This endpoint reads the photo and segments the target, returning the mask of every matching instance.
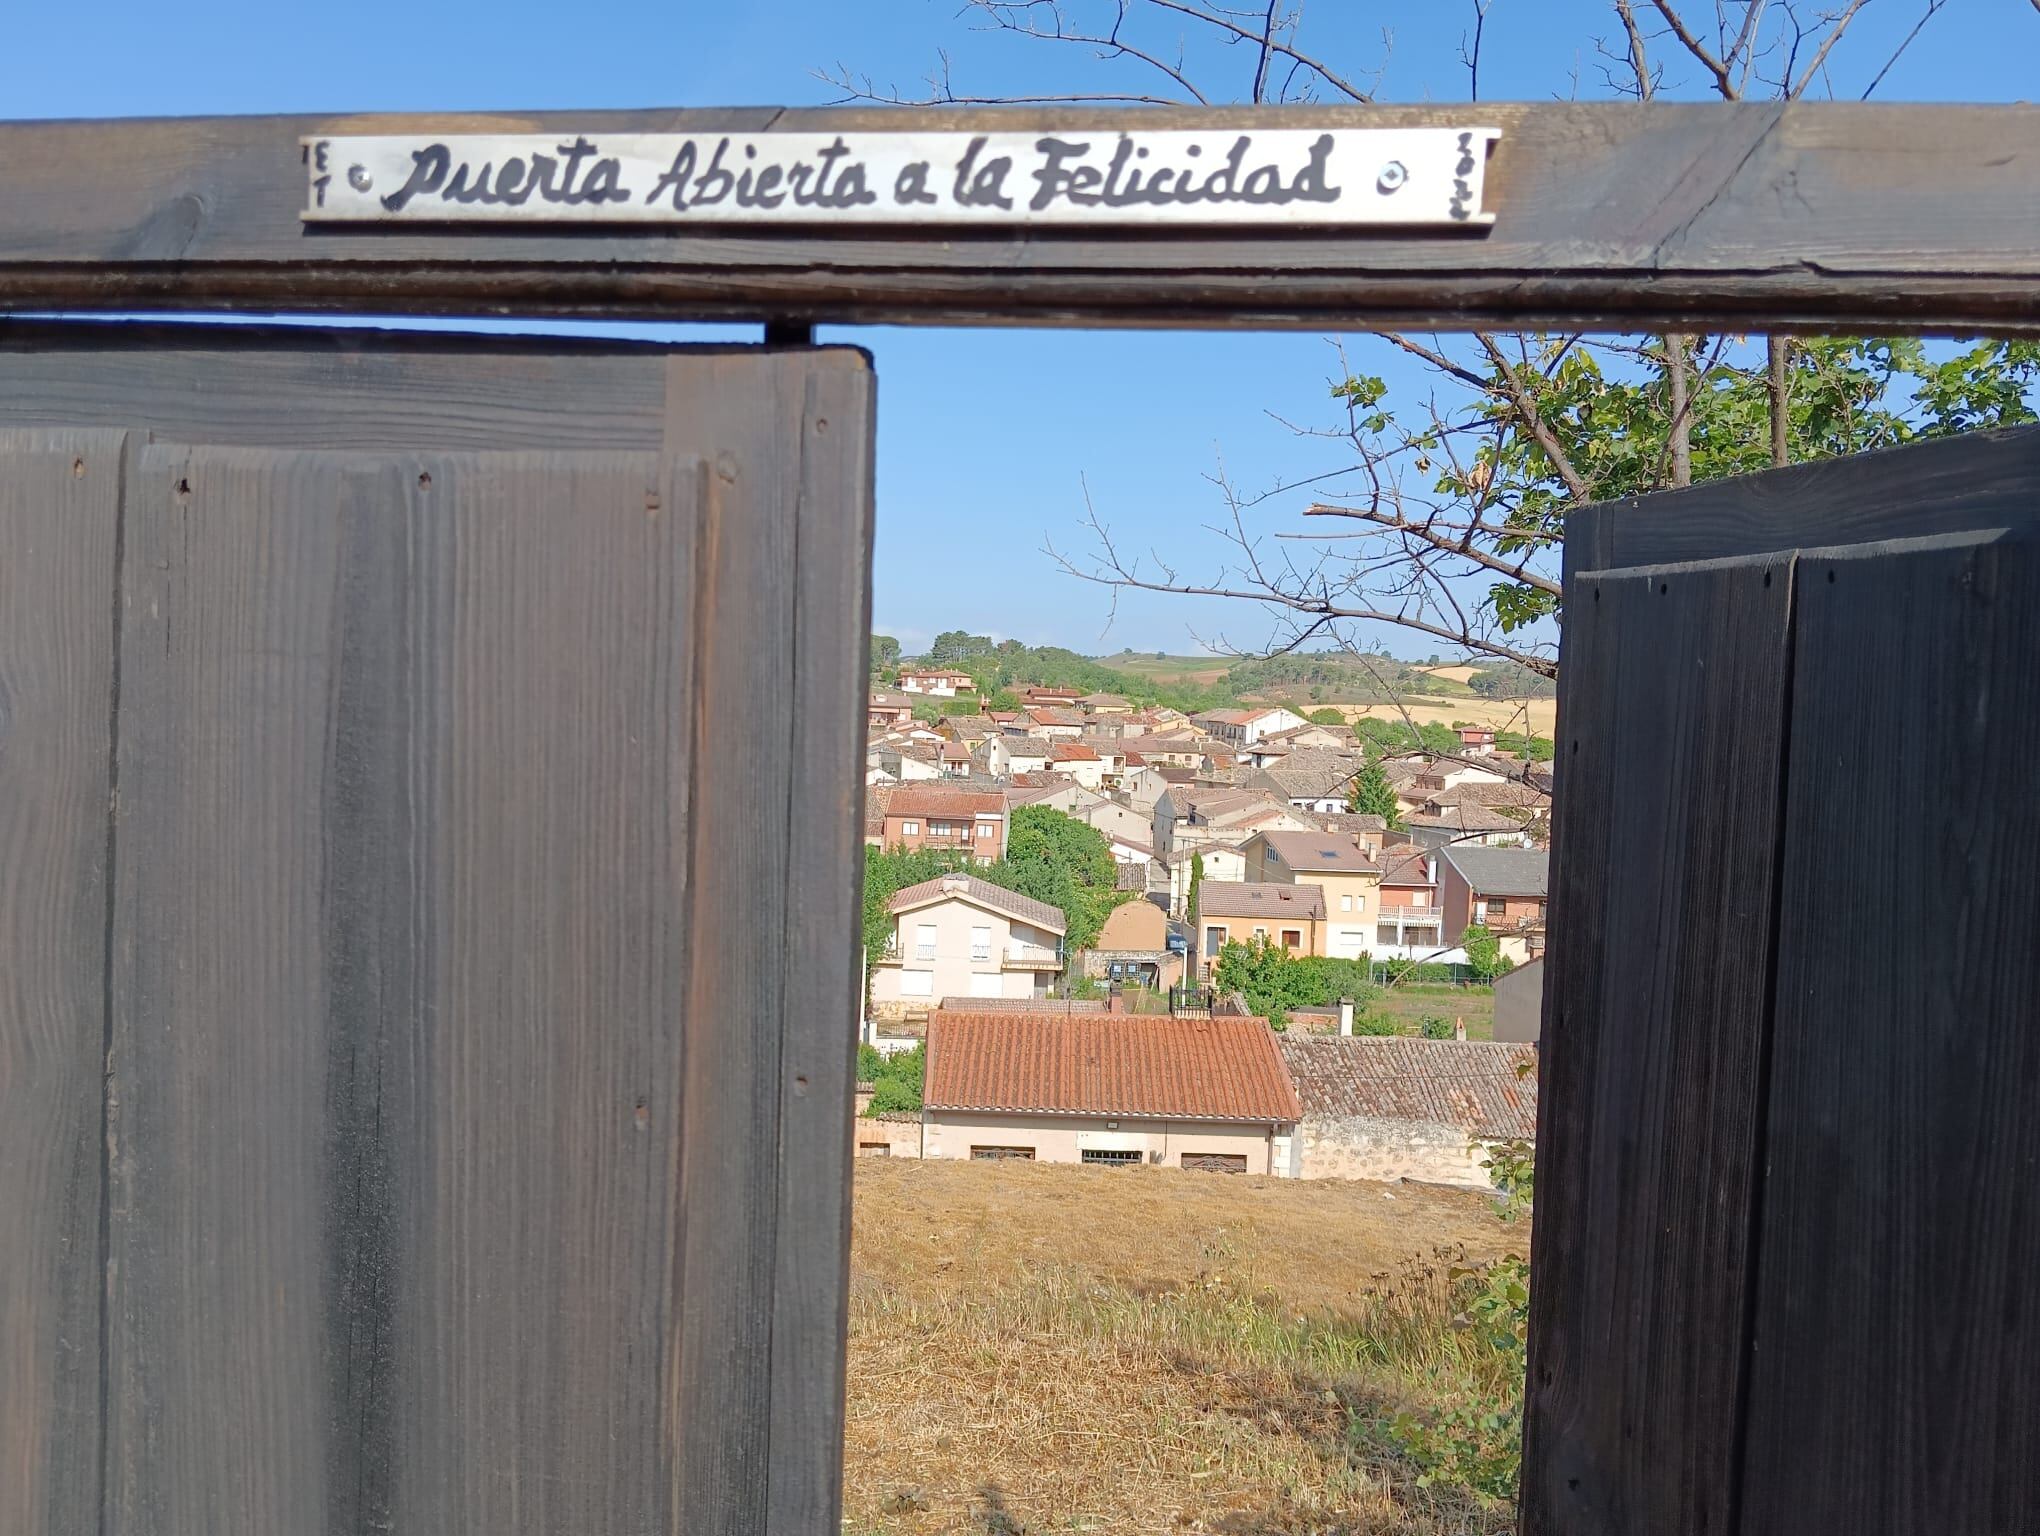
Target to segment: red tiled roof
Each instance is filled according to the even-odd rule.
[[[1295,1091],[1266,1021],[1256,1018],[1218,1017],[1203,1019],[1142,1016],[980,1013],[942,1009],[931,1014],[924,1103],[930,1109],[1131,1116],[1181,1119],[1292,1122],[1301,1115]]]
[[[979,791],[916,783],[900,786],[894,793],[887,814],[894,817],[969,816],[980,814],[1004,815],[1006,804],[1003,793],[996,791]]]
[[[1451,1125],[1473,1136],[1532,1139],[1536,1133],[1536,1052],[1531,1046],[1497,1042],[1354,1036],[1313,1037],[1292,1033],[1279,1037],[1279,1048],[1307,1114]]]
[[[1051,745],[1051,755],[1053,760],[1061,762],[1074,761],[1099,761],[1099,754],[1089,746],[1073,742],[1058,742]]]

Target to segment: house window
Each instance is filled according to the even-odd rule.
[[[1013,1160],[1035,1160],[1036,1154],[1034,1147],[974,1145],[970,1149],[970,1159],[988,1161]]]
[[[991,930],[989,926],[981,925],[973,925],[970,931],[971,937],[971,959],[975,961],[984,961],[991,959]]]
[[[937,925],[931,923],[917,924],[916,935],[916,958],[922,960],[932,960],[936,957],[937,943]]]
[[[857,1146],[857,1155],[861,1157],[874,1156],[891,1156],[891,1144],[884,1142],[859,1142]]]
[[[978,838],[987,839],[991,837],[993,832],[993,826],[989,823],[979,824],[977,831]]]
[[[1245,1154],[1195,1153],[1186,1153],[1181,1156],[1180,1165],[1186,1170],[1244,1174],[1249,1166]]]
[[[933,993],[933,972],[903,971],[900,976],[900,990],[902,995],[908,997],[930,997]]]
[[[1354,898],[1349,894],[1342,894],[1340,898],[1340,911],[1350,913],[1353,909],[1352,903]]]
[[[1205,929],[1204,956],[1209,959],[1217,957],[1226,939],[1227,931],[1224,927],[1212,926]]]
[[[917,820],[904,820],[901,827],[902,834],[906,836],[919,836],[920,826]]]
[[[1106,1166],[1134,1166],[1144,1163],[1144,1153],[1137,1149],[1083,1148],[1080,1152],[1080,1160],[1083,1164]]]
[[[1263,926],[1255,926],[1252,930],[1252,936],[1255,940],[1264,941],[1268,938],[1268,930]]]
[[[1484,903],[1485,916],[1489,922],[1504,920],[1506,913],[1506,901],[1499,898],[1487,898]]]
[[[1399,937],[1397,927],[1392,923],[1385,923],[1377,925],[1377,943],[1381,945],[1393,946],[1403,941]]]
[[[1301,931],[1296,929],[1283,929],[1281,935],[1281,944],[1284,949],[1293,951],[1301,947]]]

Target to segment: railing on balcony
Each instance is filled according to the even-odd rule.
[[[1012,942],[1002,947],[971,945],[967,952],[968,961],[975,964],[989,964],[996,960],[1003,966],[1021,969],[1061,970],[1064,960],[1058,947]],[[931,963],[941,958],[937,946],[914,944],[903,949],[896,938],[886,943],[879,956],[881,962],[896,962],[909,957],[917,963]]]
[[[1442,920],[1442,909],[1435,907],[1385,906],[1379,909],[1379,920],[1385,923],[1391,922],[1437,924]]]
[[[1062,959],[1058,948],[1011,941],[1005,948],[1004,963],[1015,968],[1044,969],[1061,969]]]

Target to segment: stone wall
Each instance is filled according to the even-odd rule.
[[[1486,1189],[1493,1186],[1481,1164],[1486,1152],[1472,1147],[1472,1138],[1465,1130],[1448,1124],[1356,1116],[1307,1115],[1297,1128],[1296,1143],[1300,1156],[1300,1176],[1307,1179],[1409,1180]]]

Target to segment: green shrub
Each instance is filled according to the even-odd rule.
[[[859,1058],[860,1078],[873,1083],[873,1097],[865,1114],[873,1116],[884,1113],[917,1112],[921,1109],[926,1056],[925,1045],[918,1044],[911,1049],[885,1057],[868,1045],[860,1045]],[[866,1051],[881,1059],[870,1068],[871,1076],[863,1077],[867,1065]]]

